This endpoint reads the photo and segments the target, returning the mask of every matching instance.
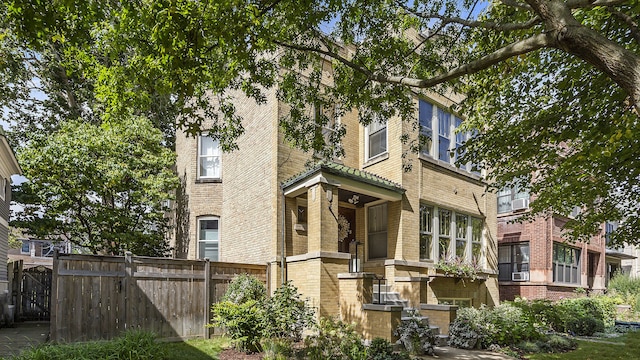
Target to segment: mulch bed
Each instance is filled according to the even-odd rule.
[[[260,353],[250,353],[250,354],[232,349],[224,349],[219,355],[219,360],[259,360],[263,358],[263,355]]]

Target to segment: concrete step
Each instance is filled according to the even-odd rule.
[[[449,336],[444,334],[440,334],[436,335],[436,343],[435,345],[440,347],[447,346],[448,346],[448,344]]]

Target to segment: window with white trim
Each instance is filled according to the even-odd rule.
[[[366,127],[366,139],[367,149],[366,158],[370,159],[387,152],[387,121],[372,120],[374,121]]]
[[[463,120],[457,117],[454,117],[456,133],[455,132],[456,144],[456,149],[454,161],[457,161],[465,154],[458,149],[462,147],[462,145],[466,142],[468,137],[468,133],[462,132],[457,131],[462,125]],[[458,164],[459,168],[463,170],[468,170],[466,164]]]
[[[7,184],[8,182],[6,178],[2,178],[1,182],[0,183],[2,187],[2,191],[0,191],[0,198],[1,200],[5,200],[6,198],[6,193],[8,192],[7,188]]]
[[[483,220],[475,217],[471,217],[472,239],[472,259],[476,264],[481,265],[482,261],[482,248],[483,226]]]
[[[219,250],[220,228],[220,220],[218,217],[210,216],[198,218],[198,258],[201,259],[208,258],[212,261],[219,261]]]
[[[387,224],[388,218],[387,203],[383,203],[383,204],[372,206],[368,208],[368,222],[367,226],[368,230],[368,249],[369,259],[380,259],[387,258]]]
[[[467,259],[468,230],[468,216],[463,214],[456,214],[455,220],[456,234],[456,256],[461,259]]]
[[[506,213],[512,211],[512,204],[514,200],[519,199],[529,199],[530,196],[527,188],[517,186],[511,187],[506,187],[499,191],[497,195],[497,213]]]
[[[420,131],[419,136],[420,150],[422,154],[428,155],[432,155],[433,137],[432,123],[433,119],[433,105],[430,103],[423,100],[419,100],[419,119]]]
[[[439,144],[438,149],[438,159],[449,163],[451,161],[450,150],[451,126],[450,128],[451,120],[451,116],[452,115],[441,109],[439,107],[437,112],[438,120],[438,140]]]
[[[433,207],[424,205],[420,206],[420,260],[428,260],[432,259],[433,229]]]
[[[219,145],[219,141],[207,136],[200,136],[199,140],[198,155],[198,178],[203,179],[221,179],[221,154]]]
[[[451,233],[451,212],[448,210],[440,209],[438,213],[439,225],[439,248],[438,252],[440,260],[449,260],[450,255]]]

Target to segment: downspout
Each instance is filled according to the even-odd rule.
[[[282,215],[281,234],[282,238],[281,249],[281,283],[283,286],[286,282],[286,273],[285,269],[286,259],[285,254],[286,246],[285,248],[286,234],[285,228],[286,224],[285,218],[286,214],[286,208],[285,210],[286,203],[286,199],[283,187],[281,183],[280,187],[282,194],[282,212],[281,217]]]

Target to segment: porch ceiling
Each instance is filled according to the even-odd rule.
[[[606,253],[605,253],[607,258],[613,258],[623,260],[632,259],[636,259],[636,256],[629,254],[625,253],[622,251],[614,249],[606,249]]]
[[[282,187],[286,196],[297,196],[305,192],[307,188],[317,183],[324,182],[352,192],[387,200],[392,201],[400,200],[405,191],[399,184],[371,173],[332,162],[320,162],[311,168],[283,182]]]

